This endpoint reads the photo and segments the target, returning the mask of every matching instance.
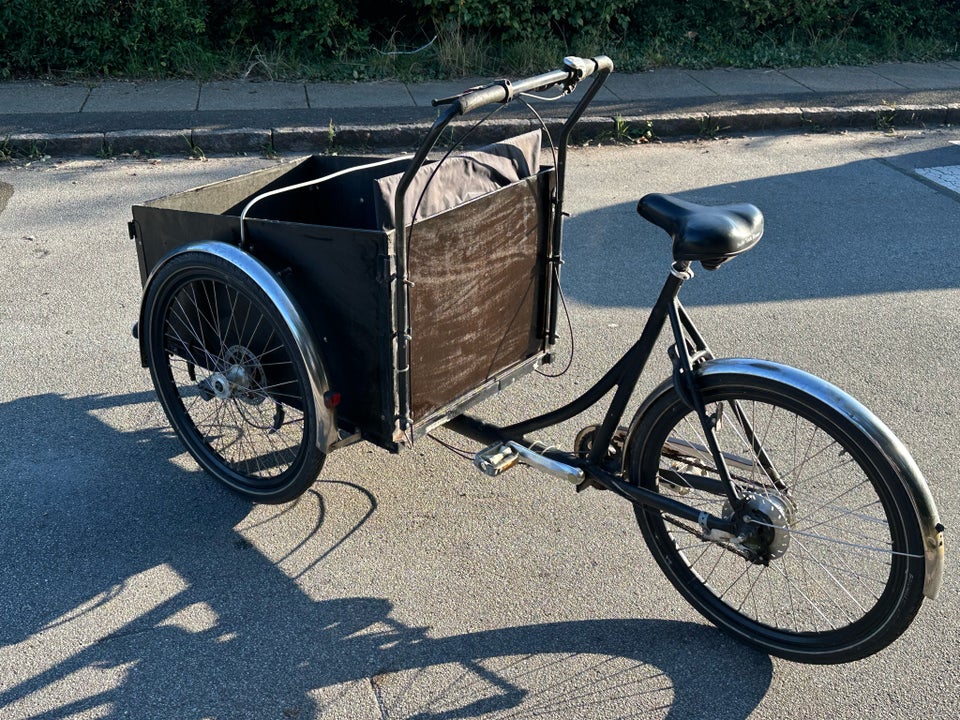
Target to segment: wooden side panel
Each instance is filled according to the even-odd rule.
[[[342,395],[337,417],[343,426],[361,431],[365,438],[385,447],[392,447],[395,421],[394,376],[391,347],[393,317],[389,283],[390,268],[389,239],[385,233],[260,220],[254,220],[249,224],[256,256],[278,272],[281,280],[297,301],[310,325],[333,389]]]
[[[541,320],[545,274],[544,251],[545,240],[544,203],[538,178],[530,178],[414,225],[408,235],[411,329],[411,414],[414,422],[422,421],[498,375],[538,353],[543,347]]]
[[[273,270],[300,306],[312,331],[334,389],[343,397],[338,412],[341,425],[385,447],[394,449],[395,403],[395,375],[391,351],[393,308],[390,292],[392,238],[382,231],[326,226],[320,222],[334,219],[363,227],[373,225],[372,171],[361,171],[320,186],[293,191],[266,200],[248,215],[248,251]],[[331,158],[313,157],[290,167],[270,168],[180,193],[132,207],[143,282],[162,256],[187,243],[209,239],[235,244],[239,239],[239,213],[250,198],[267,189],[288,186],[365,162],[365,158]],[[386,166],[386,171],[395,171],[397,166]]]

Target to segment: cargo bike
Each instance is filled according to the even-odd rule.
[[[530,419],[503,427],[467,414],[469,407],[552,360],[557,338],[565,171],[570,134],[613,67],[605,56],[566,59],[558,70],[514,82],[500,80],[433,103],[441,109],[414,155],[388,159],[317,155],[134,206],[130,233],[136,241],[144,291],[136,335],[161,405],[180,439],[202,468],[235,490],[259,502],[290,502],[314,483],[328,453],[361,439],[395,452],[441,425],[480,444],[474,464],[490,476],[522,464],[569,481],[579,490],[603,489],[632,502],[641,534],[662,570],[685,598],[719,628],[767,652],[803,662],[830,663],[859,659],[886,647],[908,627],[925,597],[936,597],[943,571],[943,529],[926,483],[906,448],[872,413],[841,390],[807,373],[765,360],[716,358],[677,296],[696,262],[711,270],[750,250],[763,234],[763,216],[752,204],[703,206],[658,193],[641,198],[637,211],[673,239],[665,282],[637,342],[581,398]],[[454,145],[438,160],[429,160],[454,120],[489,104],[495,110],[518,101],[530,107],[542,127],[468,152]],[[673,371],[624,423],[627,405],[659,335],[669,327]],[[572,94],[591,75],[590,82],[541,160],[540,141],[550,130],[526,99],[534,93]],[[612,394],[604,420],[581,430],[567,450],[544,446],[533,434],[576,416]]]

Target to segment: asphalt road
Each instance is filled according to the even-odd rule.
[[[492,482],[453,454],[426,440],[396,457],[363,444],[332,454],[316,485],[296,504],[253,506],[201,474],[166,427],[130,336],[140,292],[134,244],[125,237],[130,204],[273,163],[256,157],[207,160],[87,160],[0,168],[0,718],[20,718],[526,718],[854,718],[953,717],[960,697],[960,588],[950,562],[941,597],[925,603],[914,625],[889,649],[858,663],[827,667],[793,664],[746,649],[703,622],[659,575],[625,503],[602,493],[575,494],[565,485],[522,468]],[[913,169],[960,164],[959,131],[893,136],[866,134],[770,136],[696,143],[577,149],[571,156],[564,279],[577,349],[573,370],[558,380],[531,378],[486,403],[482,413],[505,420],[564,401],[590,384],[635,338],[667,268],[668,239],[635,216],[635,200],[647,191],[671,192],[701,202],[753,201],[767,214],[767,235],[756,249],[714,273],[699,270],[683,296],[717,354],[770,357],[824,376],[865,402],[908,444],[928,480],[948,531],[948,563],[953,557],[952,529],[960,527],[957,340],[960,335],[960,196],[919,180]],[[568,424],[546,439],[567,444],[577,428]],[[665,358],[652,366],[647,389],[666,373]]]

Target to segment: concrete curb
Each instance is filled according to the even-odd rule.
[[[322,152],[336,150],[390,151],[413,148],[421,141],[429,122],[390,124],[261,128],[253,127],[220,129],[196,128],[177,130],[129,130],[102,132],[12,134],[0,140],[0,156],[33,157],[38,155],[75,156],[108,156],[124,154],[159,155],[208,155],[294,153]],[[643,137],[673,140],[773,131],[867,129],[925,128],[960,124],[960,102],[941,105],[813,107],[754,108],[731,111],[692,113],[670,113],[630,116],[593,115],[582,118],[571,139],[577,143],[629,141]],[[536,127],[531,119],[496,119],[478,128],[471,136],[471,142],[487,142]],[[555,138],[560,125],[558,120],[546,120]]]

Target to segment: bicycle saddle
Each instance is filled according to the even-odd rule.
[[[763,215],[760,210],[751,204],[746,203],[716,206],[704,206],[661,194],[648,194],[639,201],[637,211],[643,217],[666,231],[673,239],[673,258],[678,261],[700,261],[706,269],[713,270],[728,260],[751,249],[762,237],[764,225]]]

